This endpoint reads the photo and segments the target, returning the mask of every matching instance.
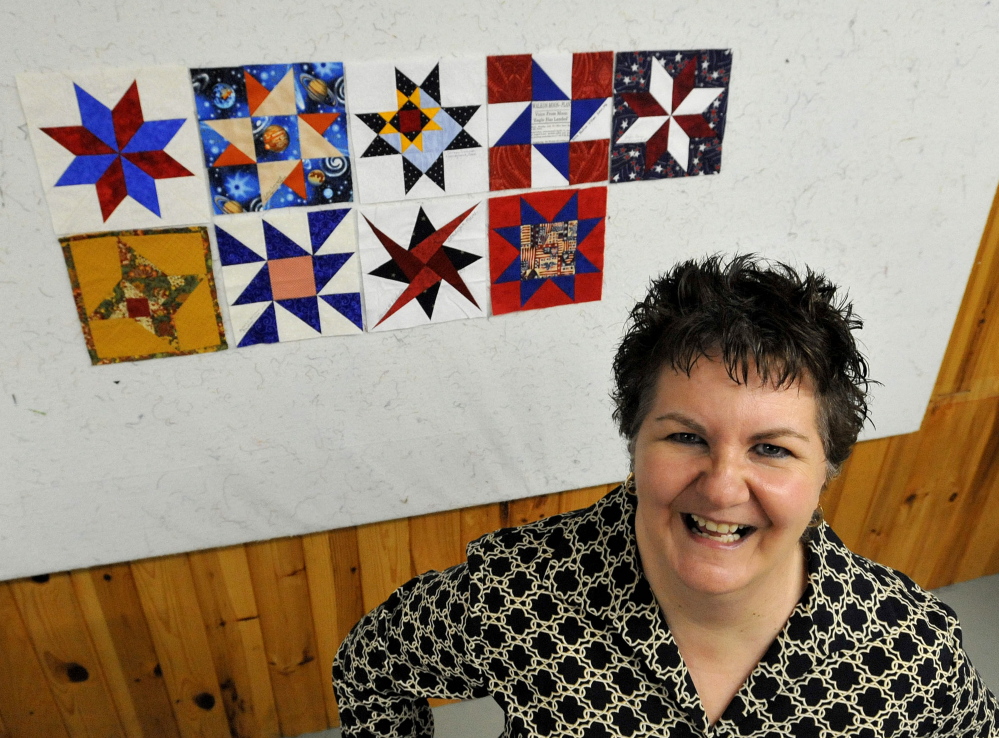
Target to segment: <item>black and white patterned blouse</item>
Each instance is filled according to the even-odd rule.
[[[996,698],[986,689],[962,648],[960,629],[953,611],[902,575],[849,552],[827,525],[816,530],[809,544],[809,585],[786,625],[715,725],[710,727],[692,682],[639,563],[634,534],[635,498],[619,488],[590,508],[485,536],[470,545],[467,564],[413,578],[356,626],[339,651],[333,674],[345,738],[376,736],[432,736],[434,724],[425,697],[466,698],[492,695],[506,713],[505,737],[736,736],[764,738],[822,736],[999,736]]]

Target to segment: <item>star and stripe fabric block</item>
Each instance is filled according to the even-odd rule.
[[[477,200],[465,199],[395,203],[364,209],[359,220],[359,242],[367,326],[370,331],[391,330],[454,320],[486,317],[488,295],[488,278],[485,204]]]
[[[484,58],[413,61],[395,64],[384,62],[349,63],[348,70],[350,81],[347,92],[351,113],[350,120],[351,134],[356,150],[355,160],[360,200],[366,203],[468,194],[488,190],[487,120]]]
[[[592,187],[581,189],[550,191],[492,198],[489,204],[489,237],[492,311],[494,315],[518,311],[600,300],[602,292],[607,187]]]
[[[60,239],[88,352],[93,365],[216,351],[227,348],[211,265],[211,253],[207,230],[203,227],[122,231],[77,235]]]
[[[207,220],[209,212],[204,199],[205,176],[199,160],[196,124],[192,115],[185,68],[179,67],[108,69],[61,73],[35,73],[18,75],[18,86],[55,232],[60,234],[186,224]]]
[[[349,202],[353,199],[344,93],[344,71],[341,62],[312,62],[302,63],[190,69],[200,129],[203,155],[211,187],[211,204],[216,215],[283,208]]]
[[[614,59],[612,52],[536,54],[492,56],[487,59],[489,105],[490,189],[548,188],[607,180],[609,140],[611,127],[611,100]]]
[[[230,321],[237,347],[329,336],[355,334],[363,331],[363,324],[353,210],[337,209],[307,212],[285,211],[229,217],[216,224],[215,231]]]
[[[616,183],[640,180],[669,178],[719,173],[732,63],[732,50],[709,50],[687,51],[653,51],[621,52],[616,55],[614,77],[614,108],[611,162],[611,181]]]

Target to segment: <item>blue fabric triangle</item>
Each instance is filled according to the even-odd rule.
[[[216,225],[216,239],[218,247],[220,260],[223,266],[259,262],[265,260],[260,255],[253,251],[233,236]]]
[[[313,297],[307,297],[278,300],[277,303],[293,314],[315,330],[321,333],[321,328],[317,298]]]
[[[155,181],[152,177],[125,158],[120,158],[123,171],[126,190],[129,196],[155,214],[160,217],[160,211]]]
[[[360,329],[363,329],[360,293],[340,293],[342,294],[323,295],[319,297],[349,320]]]
[[[260,343],[275,343],[279,341],[279,338],[274,304],[272,302],[265,310],[254,324],[247,332],[239,343],[237,347],[243,347]]]
[[[579,274],[598,273],[600,270],[584,255],[577,249],[574,254],[575,260],[575,273]]]
[[[555,217],[552,222],[566,222],[578,219],[578,192],[574,191],[571,196]],[[579,240],[577,236],[577,242]]]
[[[268,259],[273,259],[309,256],[309,253],[283,233],[265,220],[263,223],[264,237]]]
[[[544,217],[528,203],[527,199],[522,197],[520,201],[521,217],[521,223],[524,225],[538,225],[550,222]],[[518,239],[517,244],[519,249],[520,242],[518,233]]]
[[[518,255],[495,281],[496,284],[498,284],[519,281],[521,278],[521,261]]]
[[[519,250],[521,246],[521,226],[515,226],[501,227],[492,229],[512,246]]]
[[[118,156],[114,154],[104,155],[86,155],[76,156],[60,177],[54,186],[64,186],[82,184],[96,184]]]
[[[576,243],[579,244],[583,243],[598,223],[599,223],[603,220],[602,216],[597,218],[581,219],[577,221],[577,232]]]
[[[344,209],[317,211],[308,213],[308,218],[311,244],[314,252],[325,243],[332,233],[340,224],[349,212],[349,208]]]
[[[553,165],[558,172],[568,179],[569,175],[569,143],[534,144],[534,148],[538,150],[544,157],[548,161]]]
[[[569,99],[565,92],[561,90],[536,61],[532,59],[532,98],[539,101],[550,100],[567,100]]]
[[[269,301],[273,299],[268,266],[266,262],[254,277],[240,295],[233,303],[233,305],[238,305],[255,303]]]
[[[518,145],[531,143],[532,106],[529,103],[526,108],[503,134],[494,146]]]
[[[353,253],[333,253],[335,254],[313,256],[313,268],[314,272],[316,289],[321,291],[332,278],[353,255]]]
[[[74,83],[78,107],[80,112],[82,125],[115,151],[119,150],[114,127],[112,112],[109,108],[85,91],[78,85]]]
[[[135,152],[158,151],[164,149],[184,123],[185,119],[171,119],[143,122],[132,138],[122,150],[124,152]]]
[[[575,279],[574,275],[566,275],[562,276],[551,277],[551,281],[565,293],[570,299],[574,300],[574,289]]]
[[[572,100],[570,126],[570,138],[573,138],[592,117],[600,107],[606,100],[606,98],[595,98],[593,99]]]
[[[520,298],[520,302],[521,306],[525,305],[528,300],[540,289],[547,280],[548,279],[533,279],[529,280],[521,281]]]

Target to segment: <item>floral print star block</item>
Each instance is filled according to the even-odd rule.
[[[719,173],[721,164],[722,139],[724,135],[732,61],[731,50],[655,51],[620,52],[616,55],[614,77],[614,107],[611,158],[611,181],[615,183]]]
[[[208,220],[209,211],[204,200],[205,180],[198,150],[197,126],[193,118],[186,70],[180,67],[105,69],[87,72],[28,74],[18,76],[18,86],[56,234],[185,224]]]
[[[211,265],[211,253],[206,229],[202,227],[124,231],[71,236],[60,238],[88,351],[93,365],[216,351],[227,348]]]

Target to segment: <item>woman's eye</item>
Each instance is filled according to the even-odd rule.
[[[755,447],[757,453],[768,458],[785,458],[791,455],[787,449],[773,444],[761,443]]]
[[[673,433],[668,436],[668,439],[677,443],[688,445],[697,445],[703,443],[703,440],[697,434],[691,433]]]

